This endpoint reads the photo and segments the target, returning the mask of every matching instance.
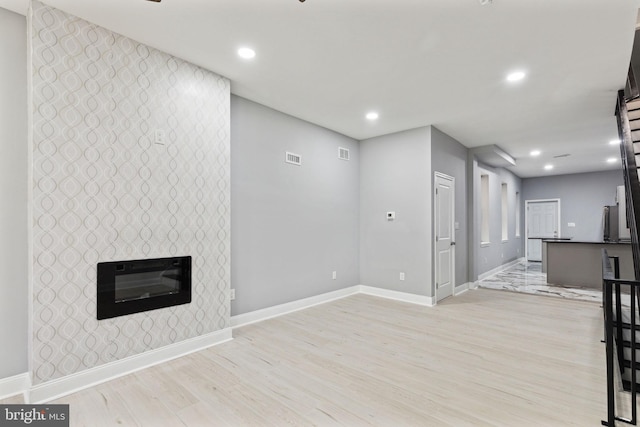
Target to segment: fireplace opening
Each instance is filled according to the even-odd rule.
[[[191,256],[183,257],[122,261],[98,263],[97,268],[97,316],[99,320],[187,303],[191,303]]]

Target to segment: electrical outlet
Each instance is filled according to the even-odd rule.
[[[405,274],[404,272],[400,272],[399,275],[399,280],[403,281],[404,279],[405,281]]]
[[[235,289],[230,289],[230,300],[235,300]]]
[[[337,276],[337,272],[335,271],[333,271],[332,274],[332,279],[335,280],[336,280]]]
[[[160,145],[164,145],[165,143],[165,134],[164,130],[160,129],[156,129],[155,132],[155,143]]]

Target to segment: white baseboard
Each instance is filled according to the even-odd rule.
[[[219,344],[232,340],[232,332],[231,327],[212,333],[183,341],[106,364],[31,387],[26,396],[27,403],[35,404],[44,403],[78,391],[125,375],[167,361]]]
[[[81,390],[128,374],[161,363],[228,341],[232,339],[232,329],[238,327],[265,320],[356,294],[361,293],[406,302],[430,307],[434,306],[434,298],[420,295],[361,285],[343,289],[231,317],[231,327],[223,330],[177,343],[154,350],[103,365],[41,384],[29,388],[29,375],[21,376],[22,380],[7,379],[7,393],[18,394],[25,391],[25,402],[33,404],[44,403]],[[0,397],[3,393],[2,383],[0,379]]]
[[[468,286],[470,290],[473,290],[478,289],[478,281],[473,281],[475,282],[468,282]]]
[[[287,303],[234,316],[231,317],[231,326],[234,328],[262,321],[304,309],[355,294],[360,291],[359,286],[350,287]]]
[[[238,315],[231,317],[231,327],[235,328],[266,320],[335,300],[360,293],[427,306],[434,306],[434,299],[430,297],[362,285],[358,285],[326,293],[283,304]]]
[[[503,271],[521,262],[521,261],[525,261],[525,257],[522,257],[497,267],[493,269],[479,275],[478,277],[478,281],[483,280]]]
[[[0,400],[10,397],[25,393],[29,389],[30,385],[30,378],[29,373],[24,373],[14,376],[0,379]]]
[[[454,288],[453,295],[456,296],[460,295],[469,290],[469,289],[473,289],[473,282],[467,282]]]
[[[366,294],[391,299],[431,307],[435,305],[435,299],[431,297],[396,291],[381,288],[359,285],[360,292]]]

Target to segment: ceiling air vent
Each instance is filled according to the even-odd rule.
[[[286,152],[285,162],[288,163],[296,165],[301,165],[301,156],[297,154],[289,152]]]
[[[339,147],[339,159],[346,160],[348,161],[350,158],[349,151],[350,150],[345,148]]]

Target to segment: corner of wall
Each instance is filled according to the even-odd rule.
[[[425,127],[382,136],[361,141],[360,146],[361,159],[360,180],[360,269],[361,281],[363,285],[426,296],[432,295],[432,202],[431,129]],[[396,212],[395,220],[387,220],[385,212]],[[405,280],[400,280],[400,273],[405,273]]]

